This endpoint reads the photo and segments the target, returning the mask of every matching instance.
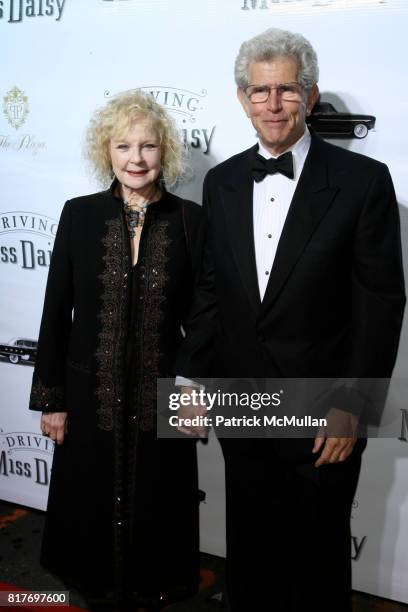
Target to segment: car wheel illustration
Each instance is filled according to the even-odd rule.
[[[20,358],[19,356],[14,354],[10,354],[9,357],[9,361],[14,364],[18,364],[20,360]]]
[[[364,124],[359,123],[354,126],[353,130],[354,134],[357,138],[365,138],[368,132],[368,127]]]

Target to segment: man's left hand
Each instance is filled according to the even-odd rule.
[[[318,453],[323,446],[323,450],[319,458],[315,463],[315,467],[319,467],[324,464],[330,464],[344,461],[352,452],[357,439],[356,433],[358,421],[356,415],[335,408],[331,408],[326,416],[327,422],[327,426],[320,429],[316,437],[312,453]],[[335,433],[336,437],[331,436]],[[345,437],[339,437],[340,435]]]

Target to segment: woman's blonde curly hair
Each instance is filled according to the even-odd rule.
[[[185,149],[173,120],[161,105],[157,103],[151,95],[137,89],[121,93],[109,100],[105,106],[97,110],[93,115],[87,130],[84,149],[84,156],[90,163],[94,174],[100,183],[106,186],[112,179],[113,175],[109,148],[110,142],[113,138],[118,139],[125,137],[137,121],[147,121],[157,134],[159,138],[162,152],[162,173],[165,184],[171,188],[185,171]]]

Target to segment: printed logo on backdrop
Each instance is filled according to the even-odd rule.
[[[3,112],[10,125],[17,130],[24,124],[29,111],[28,99],[22,90],[15,86],[3,97]]]
[[[367,536],[360,537],[352,536],[351,537],[351,557],[353,561],[359,561],[360,558],[367,540]]]
[[[358,562],[361,556],[367,540],[367,536],[359,537],[351,535],[351,559]],[[357,499],[354,499],[352,505],[352,513],[351,518],[354,519],[354,511],[359,507],[359,503]]]
[[[37,340],[19,337],[18,338],[14,338],[7,342],[0,340],[0,363],[5,361],[13,364],[30,365],[34,365],[37,352]]]
[[[30,432],[6,432],[0,428],[0,477],[16,481],[20,483],[29,481],[41,487],[46,486],[49,484],[54,444],[50,439],[36,433]]]
[[[408,442],[408,409],[401,409],[401,429],[400,433],[399,440],[404,442]]]
[[[313,108],[312,113],[307,117],[306,122],[309,127],[312,127],[315,132],[325,138],[349,139],[353,138],[362,139],[366,137],[369,131],[374,129],[376,121],[376,117],[371,115],[359,114],[338,111],[331,103],[320,99]]]
[[[0,212],[0,266],[10,266],[27,271],[34,271],[49,268],[53,244],[58,224],[56,219],[28,211],[12,211],[10,212]]]
[[[366,8],[371,8],[387,4],[387,0],[354,0],[351,2],[348,0],[237,0],[238,3],[241,9],[245,11],[250,11],[274,9],[279,8],[291,8],[301,10],[311,8],[318,8],[353,9],[365,7]]]
[[[143,86],[139,89],[149,94],[174,117],[184,142],[187,147],[200,152],[207,156],[210,153],[216,125],[211,126],[205,125],[200,116],[201,112],[205,110],[205,104],[207,96],[207,90],[203,89],[198,92],[168,86],[157,85],[153,86]],[[111,92],[105,91],[105,97],[111,97]]]
[[[27,154],[37,155],[38,152],[46,149],[46,142],[40,141],[35,135],[27,133],[24,134],[20,133],[16,134],[27,121],[28,116],[30,112],[29,99],[25,92],[16,85],[3,95],[3,105],[2,109],[6,127],[11,126],[15,132],[8,133],[0,126],[0,152],[20,152],[23,154]]]
[[[32,271],[47,270],[50,264],[53,243],[57,228],[57,220],[46,216],[27,211],[0,212],[0,271],[4,272],[7,267],[14,277],[14,270]],[[37,350],[37,340],[23,336],[11,338],[6,338],[2,335],[0,339],[0,363],[6,363],[33,366],[35,361]]]
[[[20,23],[24,21],[29,21],[34,18],[51,19],[59,22],[63,16],[66,0],[0,0],[0,19],[7,19],[8,23]]]

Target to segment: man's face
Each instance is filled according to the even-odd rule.
[[[242,90],[238,89],[238,97],[247,115],[251,120],[262,144],[273,155],[279,155],[295,143],[304,133],[306,115],[310,113],[318,96],[318,89],[315,84],[307,97],[303,91],[301,100],[283,100],[280,92],[276,89],[271,89],[269,97],[265,102],[255,103],[250,101],[247,96]],[[270,61],[254,62],[250,63],[249,78],[250,85],[268,85],[275,88],[279,85],[297,82],[298,72],[297,62],[293,58],[282,56]]]

